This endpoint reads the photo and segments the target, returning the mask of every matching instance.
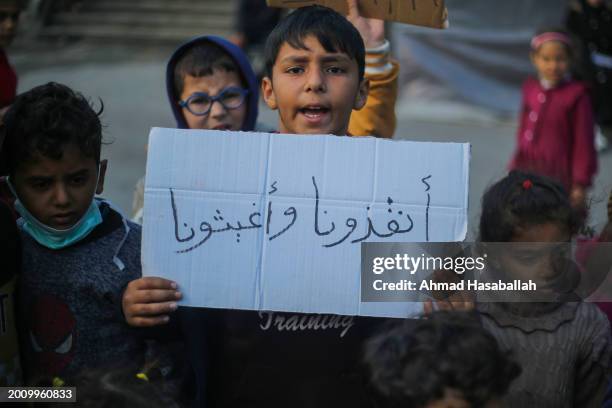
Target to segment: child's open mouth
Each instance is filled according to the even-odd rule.
[[[309,106],[299,109],[299,111],[309,122],[316,123],[321,122],[328,114],[330,110],[329,108],[321,106]]]

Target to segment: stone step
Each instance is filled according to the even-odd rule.
[[[141,27],[124,26],[124,27],[105,25],[88,25],[59,25],[46,27],[39,35],[44,38],[85,38],[93,40],[98,40],[122,42],[128,43],[133,42],[156,43],[178,44],[196,36],[204,34],[222,36],[226,37],[231,34],[231,30],[216,28],[207,29],[171,28],[165,27],[161,28]]]
[[[206,0],[202,1],[168,0],[130,0],[126,1],[116,0],[98,0],[84,3],[83,10],[120,12],[125,11],[138,11],[144,13],[150,12],[187,13],[191,14],[208,13],[224,13],[233,14],[235,9],[235,0]]]
[[[50,24],[41,30],[40,36],[48,38],[79,38],[101,40],[138,42],[175,43],[183,41],[194,36],[205,34],[227,36],[233,33],[236,0],[91,0],[83,3],[82,7],[75,11],[55,13],[50,20]]]
[[[178,13],[157,13],[153,14],[130,11],[131,12],[91,12],[75,13],[71,12],[63,13],[58,13],[53,16],[52,25],[70,26],[79,25],[111,25],[115,27],[128,25],[132,27],[171,27],[196,29],[200,31],[205,31],[209,29],[232,29],[234,22],[234,18],[231,14],[208,15],[198,15]]]

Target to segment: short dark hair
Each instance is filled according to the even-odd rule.
[[[579,229],[581,216],[572,208],[567,192],[560,183],[547,177],[524,171],[513,170],[505,177],[489,188],[483,196],[480,223],[480,242],[509,242],[518,228],[528,225],[536,225],[551,222],[557,223],[567,228],[569,233],[573,234]]]
[[[178,97],[183,91],[185,75],[190,75],[194,77],[199,77],[212,75],[215,70],[224,70],[228,72],[236,72],[241,73],[236,63],[228,53],[221,47],[211,42],[197,43],[187,49],[180,57],[177,61],[174,68],[174,76],[173,80],[175,93]]]
[[[412,320],[395,323],[367,342],[366,346],[365,361],[370,369],[370,382],[384,407],[424,407],[429,403],[444,397],[445,390],[450,389],[460,392],[462,397],[474,408],[481,407],[493,399],[504,395],[510,384],[521,372],[520,367],[510,357],[508,352],[502,351],[494,337],[481,326],[478,316],[473,312],[435,312],[428,319]]]
[[[327,52],[343,52],[358,63],[359,80],[363,79],[365,67],[365,46],[360,34],[357,30],[345,17],[328,7],[313,5],[298,9],[281,20],[268,37],[265,46],[265,69],[267,77],[272,78],[272,70],[281,47],[285,42],[297,49],[306,49],[304,42],[305,37],[313,35]]]
[[[37,154],[56,160],[61,159],[65,147],[70,144],[76,145],[84,156],[91,157],[99,163],[102,140],[102,127],[99,117],[103,110],[102,101],[99,112],[94,111],[89,101],[79,93],[62,84],[51,82],[32,89],[18,96],[8,110],[3,119],[3,130],[5,137],[3,149],[6,153],[8,165],[8,174],[13,175],[17,167],[30,159]]]

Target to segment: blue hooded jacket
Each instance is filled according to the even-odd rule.
[[[228,41],[220,37],[214,36],[199,36],[188,41],[177,48],[169,59],[166,69],[166,86],[168,98],[172,111],[177,123],[177,127],[183,129],[189,128],[182,114],[182,109],[177,102],[181,99],[174,88],[174,71],[177,61],[185,54],[187,50],[199,43],[213,43],[225,50],[235,62],[239,69],[244,84],[249,91],[247,98],[247,113],[243,124],[240,130],[247,131],[254,131],[258,112],[259,90],[256,76],[245,54],[240,48]]]

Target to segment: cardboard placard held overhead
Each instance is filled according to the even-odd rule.
[[[359,0],[360,12],[362,16],[370,18],[375,18],[434,28],[442,29],[448,27],[448,13],[445,4],[445,0]],[[267,4],[272,7],[293,8],[297,8],[316,4],[329,7],[345,15],[348,13],[348,9],[346,0],[313,0],[309,1],[293,0],[267,0]]]
[[[187,130],[153,128],[150,134],[146,174],[142,258],[143,274],[176,280],[183,295],[182,305],[216,308],[303,313],[399,317],[414,316],[422,311],[421,303],[367,303],[360,300],[361,242],[461,241],[465,238],[467,227],[469,145],[454,143],[430,143],[386,140],[369,137],[305,136],[223,131]]]

